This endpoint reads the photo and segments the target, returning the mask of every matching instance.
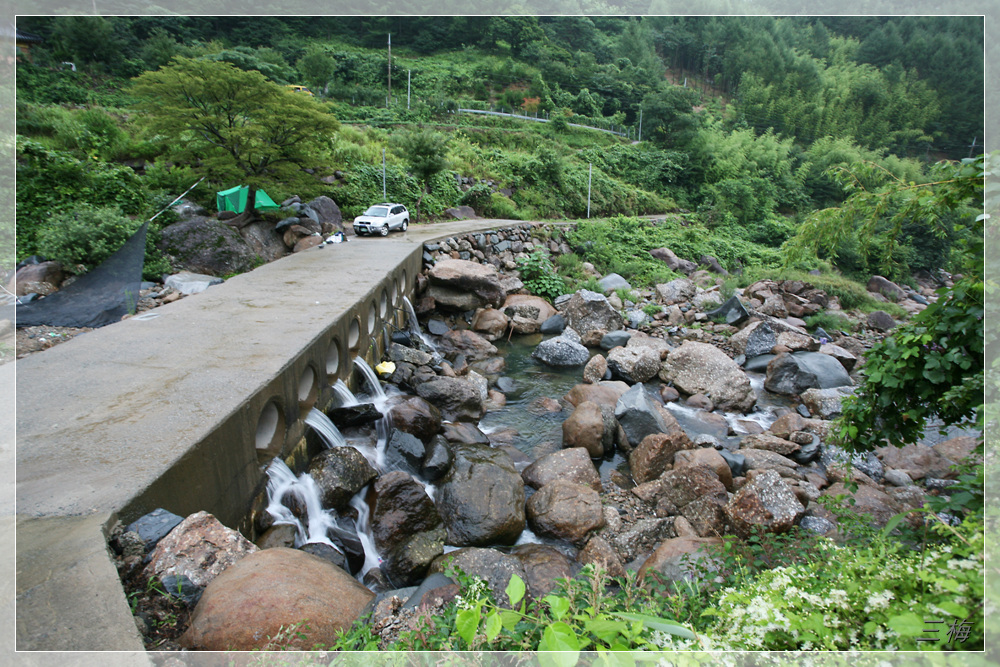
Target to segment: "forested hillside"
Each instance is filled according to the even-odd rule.
[[[265,189],[276,199],[330,195],[350,217],[382,197],[382,157],[385,150],[388,196],[418,210],[420,220],[433,219],[456,204],[471,205],[480,215],[520,219],[583,217],[588,211],[587,186],[592,181],[591,216],[678,211],[689,224],[777,254],[813,211],[840,204],[859,184],[844,168],[863,161],[875,166],[866,187],[925,181],[929,163],[980,154],[983,130],[983,23],[977,17],[665,17],[629,18],[607,17],[253,17],[36,17],[21,19],[18,28],[42,39],[18,65],[18,257],[54,251],[72,240],[59,237],[66,217],[109,206],[120,216],[145,216],[205,175],[193,198],[213,205],[215,191],[243,182]],[[283,89],[271,108],[276,117],[293,108],[332,120],[296,154],[247,171],[210,156],[211,142],[201,146],[150,82],[153,71],[177,72],[177,58],[206,63],[218,82],[236,72],[259,73],[259,84]],[[902,250],[885,262],[850,232],[818,250],[850,275],[882,272],[896,277],[953,266],[952,249],[960,238],[955,216],[927,226],[910,220],[898,231]],[[458,109],[504,110],[551,121],[545,123],[462,113]],[[437,153],[439,167],[429,171],[418,164]],[[308,85],[314,97],[290,91],[289,84]]]

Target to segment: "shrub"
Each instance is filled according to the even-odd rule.
[[[548,254],[540,248],[536,248],[529,256],[520,258],[517,263],[524,285],[531,293],[545,298],[551,301],[565,292],[566,285],[562,278],[558,276]]]
[[[49,259],[60,262],[66,270],[74,272],[87,271],[96,267],[122,246],[142,225],[144,221],[127,217],[117,207],[97,207],[81,204],[65,212],[51,216],[38,231],[38,251]],[[143,270],[144,278],[159,280],[162,273],[170,272],[170,266],[155,246],[155,232],[146,236],[146,255]]]

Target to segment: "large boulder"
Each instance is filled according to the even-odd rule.
[[[483,404],[480,392],[474,384],[462,378],[435,377],[418,384],[416,388],[418,395],[439,409],[445,419],[452,420],[467,420],[478,421],[483,413]]]
[[[327,225],[331,226],[335,230],[344,230],[342,213],[335,201],[329,197],[322,195],[305,204],[305,209],[312,212],[316,216],[315,220],[322,228]]]
[[[805,509],[791,489],[775,471],[769,470],[757,474],[740,488],[727,506],[727,511],[730,523],[736,534],[745,539],[749,537],[757,530],[774,533],[785,533],[803,517]]]
[[[158,247],[171,258],[171,263],[175,268],[215,276],[221,276],[249,271],[255,267],[256,254],[239,232],[232,227],[213,218],[201,217],[194,217],[167,226],[162,230]]]
[[[651,256],[664,262],[670,270],[687,275],[697,269],[697,263],[677,257],[669,248],[661,247],[649,251]]]
[[[477,307],[491,305],[496,308],[500,308],[506,299],[506,292],[501,283],[499,275],[494,266],[460,259],[448,259],[437,262],[427,273],[432,290],[430,294],[439,304],[452,305],[452,297],[462,294],[473,295]],[[465,307],[463,303],[453,306],[464,310],[475,309]]]
[[[490,308],[479,309],[475,312],[472,323],[472,330],[479,332],[489,341],[494,341],[502,337],[508,328],[510,321],[509,317],[501,310]]]
[[[18,269],[14,277],[9,281],[6,290],[18,296],[24,296],[31,293],[35,293],[44,296],[54,293],[58,290],[64,279],[63,267],[56,261],[46,261],[35,264],[27,264]]]
[[[567,448],[582,448],[586,450],[591,458],[599,458],[613,448],[614,431],[608,433],[603,412],[600,405],[589,401],[585,401],[576,407],[570,416],[562,425],[563,437],[563,446]]]
[[[579,546],[584,544],[588,535],[603,526],[605,522],[600,498],[597,491],[586,485],[563,479],[557,479],[547,484],[531,496],[526,507],[527,518],[534,531],[538,534],[567,540]]]
[[[898,285],[884,277],[879,275],[873,275],[868,282],[867,287],[867,291],[880,294],[885,297],[894,302],[900,301],[906,298],[906,292]]]
[[[733,484],[732,466],[722,454],[711,446],[694,449],[683,449],[676,451],[673,457],[673,466],[675,470],[686,467],[706,466],[714,471],[723,485],[728,490],[732,490]],[[728,455],[728,451],[722,450]]]
[[[510,457],[505,451],[482,445],[457,445],[453,447],[454,461],[449,472],[439,485],[437,496],[437,505],[448,532],[448,544],[459,546],[479,546],[491,544],[512,544],[523,531],[525,524],[524,503],[525,497],[524,484]]]
[[[798,352],[793,354],[783,353],[778,355],[767,365],[767,374],[764,385],[767,390],[775,393],[787,395],[798,395],[810,388],[825,389],[846,386],[853,386],[853,382],[841,363],[831,356],[816,352]]]
[[[605,333],[623,328],[623,321],[621,315],[613,308],[604,295],[586,290],[580,290],[573,295],[566,304],[563,313],[567,321],[567,326],[576,331],[586,340],[595,332],[599,331]]]
[[[524,294],[509,294],[500,310],[510,318],[512,327],[515,333],[522,334],[530,334],[539,332],[543,324],[558,313],[552,305],[542,297]]]
[[[631,384],[647,382],[656,376],[660,368],[660,353],[651,347],[630,346],[624,347],[615,347],[607,355],[607,367],[611,370],[613,378],[622,380]]]
[[[499,354],[497,348],[482,336],[471,330],[451,330],[441,336],[437,345],[439,352],[452,358],[460,354],[465,356],[468,361],[482,360]]]
[[[670,305],[682,303],[688,301],[694,297],[697,291],[697,286],[692,280],[686,279],[676,279],[667,283],[656,285],[656,290],[664,305]]]
[[[827,389],[810,388],[804,391],[800,395],[802,402],[809,410],[811,414],[821,419],[828,420],[839,416],[842,412],[842,400],[854,391],[846,386]]]
[[[413,397],[391,407],[389,411],[395,429],[409,433],[426,442],[441,431],[442,417],[440,410],[424,399],[419,397]]]
[[[510,555],[518,559],[524,567],[527,595],[530,599],[538,600],[554,590],[558,585],[558,579],[572,579],[579,568],[566,556],[553,546],[529,543],[518,546],[511,550]]]
[[[169,533],[159,541],[151,553],[143,574],[147,579],[155,576],[161,578],[168,575],[185,576],[196,586],[205,586],[225,570],[247,556],[256,552],[258,548],[238,532],[223,525],[211,514],[201,511],[187,517]]]
[[[567,333],[568,329],[559,336],[541,342],[532,353],[532,357],[547,365],[554,366],[576,366],[585,365],[590,357],[589,350]]]
[[[586,485],[598,491],[602,489],[600,478],[587,449],[580,447],[574,447],[557,451],[543,456],[524,469],[521,474],[522,478],[528,486],[538,489],[557,479],[562,479]]]
[[[240,233],[253,252],[257,254],[264,262],[271,262],[281,258],[289,252],[281,234],[276,231],[274,226],[270,221],[258,220],[246,225],[241,229]]]
[[[338,633],[347,630],[360,616],[374,594],[355,580],[351,575],[322,558],[297,550],[282,548],[272,548],[254,553],[226,570],[208,585],[193,613],[187,630],[180,639],[181,645],[190,650],[245,651],[272,648],[307,650],[318,644],[330,645],[336,642]],[[277,646],[269,643],[290,628]]]
[[[671,352],[664,361],[659,376],[665,382],[671,382],[679,389],[689,394],[704,394],[712,399],[715,406],[724,410],[733,410],[745,413],[752,408],[757,400],[749,379],[736,363],[723,352],[712,345],[689,341],[685,341],[680,347]]]
[[[383,557],[381,568],[394,585],[401,586],[416,584],[425,576],[432,561],[442,554],[446,535],[441,518],[433,501],[429,498],[422,485],[405,472],[395,471],[380,476],[373,486],[374,501],[371,513],[372,528],[376,546]]]
[[[379,475],[361,453],[353,447],[344,446],[324,450],[310,460],[307,470],[319,489],[321,501],[324,507],[341,510],[347,507],[351,498]]]
[[[576,385],[562,398],[571,405],[576,406],[586,401],[591,401],[605,406],[615,407],[620,397],[629,389],[629,385],[621,381],[602,381],[595,383],[586,383]]]
[[[881,310],[877,310],[868,314],[866,322],[869,327],[881,332],[889,331],[896,326],[895,320],[887,313]]]

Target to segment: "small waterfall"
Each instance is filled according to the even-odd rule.
[[[519,537],[515,544],[515,546],[526,544],[542,544],[542,542],[535,533],[526,526]]]
[[[368,490],[367,485],[350,500],[350,506],[357,511],[358,517],[356,522],[357,534],[363,548],[365,556],[364,564],[356,577],[362,582],[364,576],[369,570],[379,567],[382,560],[377,551],[370,523],[370,508],[364,499]]]
[[[361,453],[372,467],[381,471],[382,465],[379,460],[379,448],[352,443],[349,444],[327,415],[313,407],[304,421],[320,435],[328,449],[346,446],[352,446]],[[384,447],[383,445],[381,457],[384,463]]]
[[[305,419],[305,424],[313,428],[323,439],[328,449],[331,448],[342,447],[347,444],[344,437],[326,414],[315,408],[312,408]]]
[[[421,331],[418,319],[412,304],[408,298],[404,296],[403,301],[406,310],[408,327],[410,334],[419,338],[436,360],[440,360],[442,357],[432,339]]]
[[[361,372],[367,384],[367,387],[373,400],[377,408],[380,407],[380,403],[385,401],[386,395],[373,369],[360,357],[355,357],[354,362],[355,367]]]
[[[322,508],[319,491],[313,479],[307,472],[297,477],[280,458],[274,458],[268,467],[267,472],[269,479],[267,486],[269,502],[266,510],[274,519],[275,525],[293,525],[296,529],[295,547],[299,547],[307,543],[322,543],[341,551],[327,536],[327,531],[332,528],[336,528],[336,521],[333,515]],[[303,524],[281,500],[287,495],[292,495],[306,507],[307,525]]]
[[[359,402],[343,380],[338,379],[332,388],[339,402],[339,407],[350,407],[358,404]]]

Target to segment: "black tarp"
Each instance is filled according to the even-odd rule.
[[[17,306],[15,310],[16,327],[38,326],[83,327],[97,328],[119,321],[124,315],[135,312],[141,286],[148,222],[146,222],[114,253],[99,266],[76,279],[71,285],[41,299]]]

